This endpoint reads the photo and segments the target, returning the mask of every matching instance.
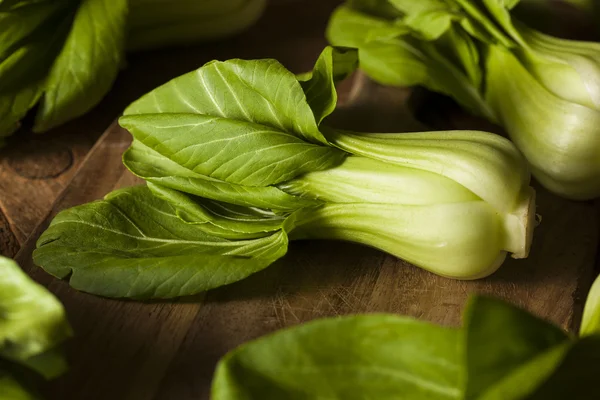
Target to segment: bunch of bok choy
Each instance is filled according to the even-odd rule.
[[[493,298],[478,295],[471,298],[465,309],[463,326],[459,329],[439,326],[411,318],[385,314],[355,315],[317,320],[276,332],[243,345],[231,351],[219,361],[213,380],[211,398],[215,400],[270,399],[376,399],[445,400],[490,399],[513,400],[594,400],[598,398],[597,381],[597,366],[600,361],[600,282],[599,278],[589,294],[579,335],[570,335],[558,327],[514,306]]]
[[[381,0],[369,1],[353,0],[338,8],[332,16],[326,34],[333,45],[359,47],[362,69],[373,79],[386,85],[405,86],[420,85],[452,97],[469,111],[503,126],[512,140],[530,163],[534,177],[549,190],[570,199],[590,199],[600,196],[600,44],[560,39],[535,31],[511,16],[511,10],[519,1],[483,0]]]
[[[0,257],[0,399],[39,399],[29,384],[33,377],[39,376],[50,380],[62,374],[66,370],[67,366],[60,345],[73,334],[66,319],[64,310],[60,302],[42,286],[33,281],[10,259]]]
[[[534,226],[535,204],[527,163],[510,140],[486,132],[462,131],[385,134],[348,132],[329,128],[323,122],[336,106],[335,82],[352,73],[358,64],[356,49],[326,47],[319,57],[312,72],[296,76],[273,59],[214,61],[158,87],[129,106],[119,121],[135,138],[122,158],[127,168],[146,181],[147,185],[116,190],[102,200],[61,211],[39,239],[34,262],[56,277],[68,277],[73,288],[109,297],[162,298],[189,295],[237,281],[270,265],[285,254],[290,240],[314,238],[346,240],[375,247],[437,274],[458,279],[475,279],[494,273],[509,252],[517,259],[528,256]]]
[[[43,132],[84,114],[97,105],[113,85],[119,69],[124,63],[125,49],[144,49],[184,44],[218,38],[237,33],[254,23],[262,13],[267,0],[219,0],[203,1],[181,0],[162,1],[157,0],[70,0],[40,1],[36,0],[2,0],[0,4],[0,141],[17,130],[28,111],[38,104],[33,131]]]

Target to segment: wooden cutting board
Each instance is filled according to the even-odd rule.
[[[30,262],[36,239],[56,213],[65,208],[98,199],[115,188],[141,183],[122,166],[121,155],[130,142],[129,134],[114,124],[99,140],[48,215],[25,244],[17,259],[34,278],[48,286],[64,303],[77,336],[68,345],[71,371],[45,388],[49,399],[181,400],[207,399],[214,366],[220,357],[237,345],[277,329],[322,317],[365,312],[393,312],[447,325],[460,325],[461,311],[469,294],[477,292],[491,294],[521,306],[567,329],[574,329],[579,321],[582,303],[592,276],[598,238],[597,214],[593,204],[561,200],[538,187],[538,212],[544,217],[537,231],[530,257],[525,260],[508,260],[496,274],[481,281],[463,282],[438,277],[376,250],[348,243],[325,241],[293,242],[288,255],[269,268],[241,282],[193,297],[169,302],[136,302],[105,299],[72,290],[67,283],[51,278]],[[359,74],[341,88],[345,103],[332,120],[334,124],[359,129],[371,126],[380,131],[427,129],[410,117],[411,103],[407,101],[410,91],[379,87]],[[479,121],[465,117],[442,103],[432,102],[425,109],[435,111],[419,114],[435,127],[457,128],[467,125],[494,129]],[[303,70],[287,65],[296,72]]]

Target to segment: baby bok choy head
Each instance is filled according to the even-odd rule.
[[[437,274],[460,279],[481,278],[498,269],[508,252],[515,257],[527,257],[533,233],[534,195],[526,162],[509,140],[489,133],[468,131],[391,134],[354,133],[333,129],[321,123],[336,107],[335,82],[351,73],[357,65],[356,49],[326,47],[311,73],[295,76],[274,59],[214,61],[169,82],[135,101],[119,121],[135,139],[123,157],[124,164],[148,185],[118,190],[100,201],[62,211],[39,240],[34,261],[56,277],[68,277],[75,288],[107,296],[147,298],[187,295],[234,282],[268,266],[286,253],[289,240],[313,238],[347,240],[378,248]]]
[[[512,140],[527,159],[537,180],[551,191],[571,199],[590,199],[600,196],[600,44],[560,39],[535,31],[511,17],[511,10],[519,1],[481,0],[425,0],[419,3],[406,0],[350,1],[336,10],[328,26],[328,38],[335,45],[351,46],[360,48],[362,69],[372,78],[382,83],[396,86],[421,85],[453,97],[467,110],[503,126]]]

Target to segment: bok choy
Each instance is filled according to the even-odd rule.
[[[0,4],[0,141],[16,131],[25,115],[39,103],[33,128],[34,132],[43,132],[84,114],[96,106],[111,88],[124,61],[125,49],[134,50],[186,44],[219,38],[240,32],[255,22],[264,10],[266,0],[221,0],[202,1],[180,0],[61,0],[49,1],[27,0],[2,0]]]
[[[52,379],[62,374],[66,369],[67,365],[60,347],[73,333],[66,319],[64,310],[60,302],[42,286],[32,280],[10,259],[0,257],[0,399],[39,399],[28,384],[33,376],[40,376],[46,379]]]
[[[273,399],[390,399],[431,400],[444,399],[561,400],[569,398],[580,400],[593,400],[598,398],[596,367],[600,361],[600,319],[592,323],[584,318],[585,333],[582,329],[579,337],[568,334],[557,327],[521,309],[496,299],[478,295],[471,298],[464,312],[463,325],[460,329],[438,326],[411,318],[388,314],[355,315],[322,319],[287,328],[242,345],[231,351],[219,361],[213,380],[211,396],[212,400]],[[585,305],[590,314],[599,315],[600,278],[598,279]]]
[[[452,97],[469,111],[503,126],[512,140],[530,163],[534,177],[553,192],[571,199],[590,199],[600,196],[600,44],[559,39],[536,31],[511,17],[511,10],[519,1],[481,0],[426,0],[419,2],[401,0],[357,1],[339,7],[332,15],[327,34],[330,42],[336,45],[358,47],[360,52],[362,69],[375,80],[386,85],[405,86],[420,85]]]
[[[148,185],[121,189],[102,200],[61,211],[39,239],[34,261],[54,276],[68,278],[74,288],[110,297],[163,298],[192,294],[240,280],[266,267],[285,254],[290,239],[340,239],[375,247],[437,274],[458,279],[476,279],[493,273],[502,263],[507,253],[518,259],[528,256],[534,226],[535,198],[526,161],[509,140],[486,132],[463,131],[386,134],[348,132],[334,129],[323,122],[335,108],[337,99],[335,84],[357,68],[356,49],[327,47],[320,55],[312,72],[296,76],[273,59],[214,61],[158,87],[129,106],[119,121],[135,138],[123,157],[124,164]]]

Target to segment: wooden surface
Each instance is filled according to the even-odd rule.
[[[498,272],[489,278],[472,282],[461,282],[438,277],[378,251],[349,243],[318,241],[292,242],[288,255],[267,269],[241,282],[200,295],[171,302],[145,303],[105,299],[74,291],[64,282],[52,278],[31,263],[31,255],[37,238],[57,212],[68,207],[98,199],[113,189],[139,183],[121,164],[121,156],[131,137],[115,125],[105,132],[84,161],[83,155],[95,137],[82,121],[76,125],[86,127],[79,149],[75,151],[71,139],[61,142],[74,154],[71,166],[58,178],[30,179],[30,188],[23,192],[11,187],[16,168],[4,159],[0,184],[13,191],[12,200],[2,199],[2,207],[13,226],[28,223],[15,231],[12,248],[24,245],[16,259],[34,278],[48,286],[64,303],[77,336],[68,345],[71,372],[44,388],[47,399],[181,400],[206,399],[215,364],[224,353],[239,344],[274,330],[320,317],[361,312],[394,312],[448,325],[458,325],[465,300],[473,292],[489,293],[508,300],[570,330],[578,325],[583,300],[593,274],[600,222],[600,205],[564,201],[538,188],[538,213],[544,217],[536,233],[530,258],[521,261],[508,260]],[[324,44],[323,29],[331,3],[314,1],[311,6],[294,2],[284,2],[271,8],[258,26],[243,37],[229,40],[226,44],[202,46],[204,53],[194,61],[181,56],[181,51],[166,52],[170,57],[158,59],[149,55],[137,55],[122,76],[111,101],[97,119],[113,120],[117,114],[106,111],[118,104],[127,102],[155,86],[168,75],[186,72],[211,59],[275,57],[296,73],[309,68]],[[385,131],[422,129],[423,125],[411,119],[408,108],[419,109],[419,118],[436,129],[466,128],[495,129],[483,122],[466,117],[444,101],[416,102],[407,108],[408,92],[382,88],[359,77],[342,85],[342,97],[348,102],[331,121],[339,126]],[[22,215],[18,207],[30,207],[36,214]],[[27,241],[23,240],[36,221],[41,221]],[[20,170],[34,171],[27,163]],[[33,195],[43,197],[29,202]]]

